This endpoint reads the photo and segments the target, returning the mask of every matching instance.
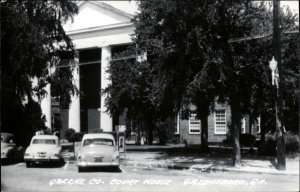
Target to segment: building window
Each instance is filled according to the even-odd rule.
[[[179,127],[180,119],[179,121],[180,116],[179,111],[175,116],[175,121],[174,125],[175,129],[174,134],[179,134]]]
[[[227,127],[226,124],[226,111],[224,110],[217,110],[219,111],[215,111],[214,116],[215,134],[226,134]]]
[[[260,133],[261,131],[261,119],[259,116],[257,119],[257,133]]]
[[[189,134],[200,134],[200,120],[196,118],[196,113],[192,112],[190,113],[189,122]]]
[[[244,117],[242,120],[241,129],[241,133],[244,134],[246,133],[246,121]]]

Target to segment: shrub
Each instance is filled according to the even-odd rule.
[[[65,130],[64,134],[64,138],[68,140],[70,142],[75,142],[73,140],[75,132],[75,130],[71,128],[70,128],[66,130]]]
[[[242,146],[253,147],[255,146],[256,138],[254,135],[248,134],[241,134],[239,138],[240,142],[241,147]],[[227,135],[227,138],[223,140],[223,145],[226,146],[232,146],[233,141],[233,137],[232,139],[231,135]]]
[[[46,128],[48,129],[43,130],[44,135],[52,135],[53,134],[51,129],[50,128]]]
[[[275,140],[269,138],[269,139],[266,140],[265,143],[261,143],[259,147],[258,154],[264,156],[275,156],[276,154],[276,146],[277,144]]]
[[[84,133],[80,132],[76,132],[73,136],[73,141],[76,142],[82,141],[82,140]]]
[[[275,156],[277,152],[276,151],[277,144],[276,139],[276,133],[272,133],[270,132],[266,134],[266,142],[261,144],[259,148],[259,155],[266,155]],[[286,153],[290,153],[299,152],[299,135],[295,134],[291,132],[286,132],[285,134],[286,152]]]
[[[168,138],[165,130],[159,130],[158,134],[159,140],[159,144],[161,145],[165,145],[167,142]]]
[[[240,144],[243,146],[254,147],[255,145],[256,137],[254,135],[248,134],[241,134],[239,140],[240,138]]]
[[[291,133],[292,132],[287,132],[285,135],[286,148],[286,152],[299,152],[299,135]]]
[[[179,144],[180,143],[180,139],[178,138],[174,138],[173,141],[174,144]]]

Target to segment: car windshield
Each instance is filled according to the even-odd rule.
[[[109,139],[101,138],[92,138],[90,139],[85,139],[83,143],[83,146],[94,144],[95,145],[106,145],[113,146],[113,140]]]
[[[6,143],[14,143],[13,137],[12,136],[4,137],[6,136],[1,136],[1,142]]]
[[[32,144],[56,144],[55,139],[34,139],[32,142]]]

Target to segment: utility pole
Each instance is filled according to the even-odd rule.
[[[285,80],[283,76],[282,69],[281,45],[281,34],[280,36],[281,31],[279,21],[280,23],[280,0],[273,0],[273,39],[274,45],[275,59],[277,60],[278,66],[277,64],[278,74],[278,85],[276,91],[276,102],[275,106],[276,116],[276,128],[277,150],[277,169],[280,170],[286,170],[286,159],[285,142],[284,133],[285,135],[284,122],[284,117],[283,113],[284,107],[283,96],[284,87],[285,83],[284,82]]]

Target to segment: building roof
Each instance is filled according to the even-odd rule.
[[[131,18],[134,16],[131,13],[127,12],[124,11],[120,9],[115,7],[116,6],[109,5],[107,1],[107,4],[106,2],[98,1],[82,1],[78,3],[78,7],[81,7],[85,2],[89,2],[94,4],[103,8],[114,12],[122,15],[129,18]]]

